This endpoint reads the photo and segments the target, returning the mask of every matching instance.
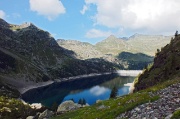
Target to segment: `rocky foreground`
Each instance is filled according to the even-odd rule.
[[[124,113],[118,116],[116,119],[126,118],[131,119],[164,119],[171,119],[169,118],[173,115],[171,114],[178,109],[180,109],[180,83],[176,84],[174,84],[164,89],[158,91],[154,93],[150,92],[150,95],[154,96],[155,95],[159,95],[160,97],[160,99],[154,102],[151,102],[140,105],[130,111]]]

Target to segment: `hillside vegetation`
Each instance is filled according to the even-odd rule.
[[[174,39],[172,39],[170,44],[166,45],[165,47],[160,50],[157,50],[156,56],[154,60],[154,64],[148,67],[144,70],[143,74],[139,76],[136,80],[135,89],[135,91],[141,90],[154,85],[161,82],[168,80],[176,76],[176,77],[180,77],[180,35],[176,35]]]

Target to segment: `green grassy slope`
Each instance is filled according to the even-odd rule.
[[[165,47],[161,49],[161,51],[156,53],[156,56],[154,60],[154,64],[149,68],[148,68],[144,71],[142,75],[140,75],[136,81],[135,88],[136,91],[141,90],[154,85],[157,83],[162,82],[169,79],[174,76],[180,77],[180,35],[179,35],[172,39],[170,44],[166,45]]]
[[[117,57],[117,58],[123,60],[121,61],[127,62],[127,65],[128,69],[137,70],[141,70],[145,67],[149,65],[149,64],[153,62],[154,57],[146,55],[142,53],[137,53],[135,54],[127,52],[124,52],[120,53]]]

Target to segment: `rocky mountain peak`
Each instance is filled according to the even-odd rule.
[[[9,27],[9,24],[4,20],[0,18],[0,27]]]
[[[113,35],[111,35],[106,39],[116,39],[117,37]]]

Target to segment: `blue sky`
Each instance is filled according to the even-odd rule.
[[[69,39],[82,41],[89,42],[94,44],[106,38],[112,34],[118,37],[130,36],[136,33],[142,34],[159,35],[173,35],[180,27],[180,0],[0,0],[0,18],[4,19],[8,22],[14,24],[21,24],[25,22],[31,22],[40,28],[44,30],[48,31],[57,39]]]

